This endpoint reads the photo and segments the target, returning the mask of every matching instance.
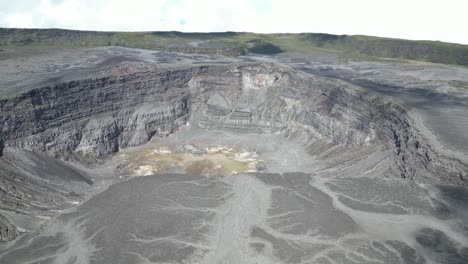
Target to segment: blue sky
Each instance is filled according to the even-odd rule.
[[[142,31],[175,30],[189,32],[246,31],[263,33],[284,32],[317,32],[339,34],[359,34],[412,39],[438,40],[468,44],[467,24],[468,0],[323,0],[171,0],[4,0],[0,0],[0,27],[47,28],[60,28],[89,30]]]

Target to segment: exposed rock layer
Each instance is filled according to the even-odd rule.
[[[276,65],[265,64],[242,64],[227,66],[203,66],[165,70],[147,69],[136,71],[121,70],[118,74],[101,78],[78,80],[36,89],[13,98],[0,100],[0,135],[7,140],[8,145],[35,151],[44,151],[58,155],[75,150],[99,156],[111,154],[122,148],[143,144],[155,136],[167,135],[188,121],[208,129],[225,129],[246,133],[271,133],[280,131],[302,138],[304,145],[314,138],[333,144],[357,146],[382,142],[394,150],[393,158],[394,162],[389,172],[400,177],[416,179],[427,182],[464,184],[466,165],[458,161],[439,156],[424,141],[413,126],[404,108],[376,97],[346,83],[306,74]]]

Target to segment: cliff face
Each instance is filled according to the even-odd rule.
[[[111,154],[122,148],[143,144],[152,138],[169,134],[187,122],[209,129],[224,129],[245,133],[272,133],[281,131],[290,135],[299,135],[307,146],[309,138],[318,138],[330,144],[357,146],[376,143],[383,143],[393,150],[394,165],[389,172],[394,175],[434,182],[464,183],[466,166],[459,162],[440,157],[421,139],[404,109],[395,104],[386,102],[346,84],[321,77],[308,75],[272,64],[261,63],[224,66],[204,66],[167,70],[148,69],[138,70],[121,69],[106,77],[74,81],[36,89],[13,98],[0,101],[0,130],[8,145],[35,151],[44,151],[59,155],[64,152],[79,151],[99,156]]]
[[[145,143],[156,134],[166,134],[172,132],[178,125],[183,124],[188,117],[190,96],[186,84],[194,74],[200,72],[204,69],[200,67],[184,70],[178,70],[162,72],[143,72],[120,76],[113,76],[96,79],[74,81],[36,89],[14,98],[0,101],[0,106],[2,110],[0,129],[3,137],[9,140],[9,145],[36,151],[45,151],[55,153],[77,150],[93,153],[98,156],[109,154],[115,152],[121,148]]]
[[[280,131],[299,132],[318,138],[333,144],[354,145],[360,145],[367,144],[373,137],[370,125],[370,115],[369,106],[361,95],[355,94],[356,90],[346,89],[343,84],[318,77],[312,78],[293,71],[289,69],[267,64],[261,65],[248,65],[231,67],[223,73],[218,73],[213,76],[209,75],[198,77],[193,87],[201,88],[206,91],[193,114],[195,119],[203,126],[209,128],[221,128],[246,132],[271,133]],[[221,85],[217,77],[222,76],[225,84]]]
[[[376,99],[371,105],[373,110],[372,117],[375,121],[375,129],[376,133],[382,141],[387,143],[387,146],[393,150],[392,156],[393,162],[389,170],[390,174],[404,178],[415,179],[422,182],[460,184],[467,185],[468,170],[468,166],[460,161],[446,157],[436,152],[432,146],[420,135],[414,125],[413,120],[409,118],[406,110],[399,105],[383,102]]]

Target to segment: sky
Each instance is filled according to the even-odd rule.
[[[291,33],[308,32],[352,35],[356,34],[422,40],[437,40],[449,42],[468,44],[468,0],[129,0],[0,0],[0,27],[29,28],[59,28],[85,30],[116,31],[164,31],[203,32],[244,31],[262,33]]]

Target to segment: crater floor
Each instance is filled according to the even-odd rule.
[[[317,134],[312,136],[286,129],[259,133],[255,131],[240,131],[224,126],[207,126],[197,121],[200,116],[192,115],[180,126],[141,145],[119,149],[115,154],[97,158],[88,156],[80,150],[58,158],[9,146],[0,161],[0,167],[4,168],[1,197],[3,204],[0,213],[10,224],[1,226],[15,226],[20,234],[17,238],[0,244],[0,263],[315,263],[331,264],[344,263],[439,263],[468,264],[468,189],[462,185],[440,184],[396,177],[392,173],[396,150],[380,142],[367,139],[360,145],[339,144]],[[32,78],[15,79],[12,60],[0,62],[0,70],[2,93],[10,95],[47,83],[52,71],[63,80],[77,78],[78,74],[98,76],[101,72],[123,74],[111,67],[125,63],[146,62],[155,67],[167,68],[203,64],[229,65],[237,62],[267,61],[286,65],[304,73],[332,79],[341,78],[339,85],[350,89],[357,86],[360,90],[394,100],[408,108],[417,130],[434,151],[464,163],[466,156],[464,140],[468,115],[460,113],[440,121],[427,111],[431,98],[435,98],[431,110],[442,114],[446,107],[439,99],[459,102],[454,106],[459,110],[468,108],[465,100],[468,92],[449,85],[450,80],[467,79],[468,69],[438,65],[359,62],[342,65],[331,55],[300,57],[293,55],[229,57],[189,55],[110,47],[53,54],[53,58],[37,56],[18,61],[17,70]],[[268,76],[263,76],[247,90],[256,92],[269,82]],[[8,186],[10,174],[25,181],[16,187],[21,193]],[[450,138],[440,127],[443,122],[454,125],[449,132],[458,135]],[[342,127],[331,124],[330,134],[333,139]],[[419,97],[413,92],[416,86],[425,91],[427,96]],[[244,109],[235,109],[236,118],[247,116]],[[209,103],[220,103],[219,97],[211,97]],[[401,94],[388,90],[397,85]],[[223,109],[208,109],[219,115]],[[327,114],[332,111],[322,106],[321,111]],[[95,128],[114,130],[102,125]],[[384,92],[377,87],[387,87]]]

